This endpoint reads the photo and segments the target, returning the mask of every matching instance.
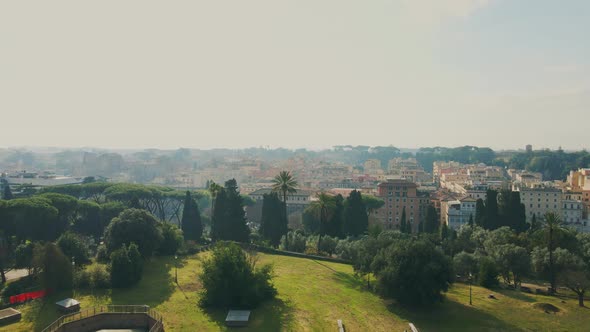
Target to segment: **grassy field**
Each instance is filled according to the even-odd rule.
[[[580,331],[590,325],[590,309],[578,308],[576,300],[568,300],[564,304],[557,298],[519,293],[514,291],[492,291],[478,287],[473,287],[474,306],[469,306],[469,287],[458,283],[448,292],[446,301],[428,310],[411,310],[382,299],[364,288],[365,283],[354,277],[350,266],[282,256],[259,254],[259,263],[274,263],[276,273],[275,284],[279,293],[278,299],[265,304],[252,312],[250,327],[238,331],[336,331],[336,319],[343,319],[348,331],[404,331],[409,321],[414,322],[421,331]],[[172,258],[154,258],[145,268],[144,278],[137,286],[126,290],[64,293],[54,294],[45,301],[33,302],[17,308],[23,312],[23,320],[16,324],[0,327],[0,331],[40,331],[59,316],[52,303],[71,295],[82,302],[82,308],[87,308],[100,304],[147,304],[163,314],[166,331],[224,331],[228,330],[223,324],[226,311],[204,311],[197,306],[199,285],[197,278],[203,253],[183,260],[178,270],[179,288],[174,283],[174,263]],[[561,309],[557,314],[548,314],[535,307],[535,303],[549,303]],[[487,299],[489,293],[494,293],[497,299]]]

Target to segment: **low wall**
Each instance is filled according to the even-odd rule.
[[[352,265],[352,262],[345,260],[337,258],[327,257],[323,256],[309,255],[301,253],[286,251],[279,250],[260,246],[253,244],[238,243],[243,249],[248,250],[253,250],[271,254],[288,256],[293,257],[304,258],[316,260],[321,261],[333,262],[338,263]]]
[[[234,242],[245,250],[251,250],[271,254],[287,256],[301,258],[313,259],[314,260],[332,262],[350,265],[354,264],[347,260],[336,258],[321,256],[311,255],[295,252],[286,251],[265,247],[254,244],[244,243],[238,242]],[[194,253],[203,252],[210,250],[215,245],[206,245],[194,250]]]
[[[101,313],[90,317],[70,322],[59,327],[58,332],[91,332],[103,329],[146,329],[147,332],[156,324],[156,320],[144,313]]]

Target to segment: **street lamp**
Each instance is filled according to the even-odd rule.
[[[176,254],[174,258],[175,260],[175,283],[178,284],[177,266],[178,257]]]
[[[472,305],[472,276],[473,278],[471,271],[469,274],[469,304]]]
[[[72,290],[74,290],[75,280],[75,257],[73,256],[71,257],[72,267]]]

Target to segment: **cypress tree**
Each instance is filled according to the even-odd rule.
[[[499,222],[498,203],[497,199],[498,193],[496,190],[488,189],[486,193],[487,197],[486,198],[485,206],[486,216],[484,220],[484,228],[489,230],[493,230],[499,228]]]
[[[334,197],[334,209],[329,221],[325,226],[325,230],[324,234],[333,237],[343,238],[344,208],[344,199],[341,194]]]
[[[199,209],[196,201],[192,198],[191,193],[187,190],[185,198],[181,223],[181,228],[183,232],[185,240],[199,240],[202,236],[203,228]]]
[[[347,198],[346,201],[346,207],[345,211],[344,218],[343,232],[345,236],[358,236],[364,234],[368,229],[368,216],[366,207],[362,199],[362,196],[360,192],[354,189]]]
[[[227,197],[225,188],[220,188],[216,195],[211,223],[211,237],[213,241],[221,240],[225,239],[227,232],[227,212],[226,203]]]
[[[424,227],[424,232],[431,233],[435,233],[437,232],[439,227],[439,223],[437,219],[437,215],[435,207],[431,204],[430,204],[427,209],[425,219]]]
[[[406,219],[406,212],[405,207],[404,205],[402,212],[402,214],[400,224],[400,231],[403,233],[411,233],[411,226],[407,224]]]
[[[480,227],[484,227],[485,221],[485,213],[486,215],[484,201],[481,199],[477,199],[476,204],[475,224]]]
[[[474,225],[473,215],[471,214],[470,214],[468,222],[468,225],[471,227],[475,226]]]
[[[280,242],[281,237],[287,233],[288,225],[288,220],[286,219],[284,211],[285,205],[279,198],[277,192],[273,192],[263,196],[261,223],[259,231],[262,236],[269,241],[273,246],[277,246]]]
[[[239,193],[236,179],[232,179],[225,182],[225,186],[219,190],[216,196],[212,220],[212,230],[211,234],[213,240],[227,240],[241,242],[246,242],[249,238],[250,231],[246,223],[245,213],[243,199]]]
[[[2,181],[3,185],[3,199],[5,200],[9,200],[13,199],[13,195],[11,191],[9,183],[8,184],[7,180],[3,179]]]

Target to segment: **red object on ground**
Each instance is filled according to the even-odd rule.
[[[10,304],[14,304],[21,303],[25,302],[29,300],[45,297],[46,296],[48,292],[45,290],[41,290],[39,291],[29,292],[16,295],[10,297]]]

